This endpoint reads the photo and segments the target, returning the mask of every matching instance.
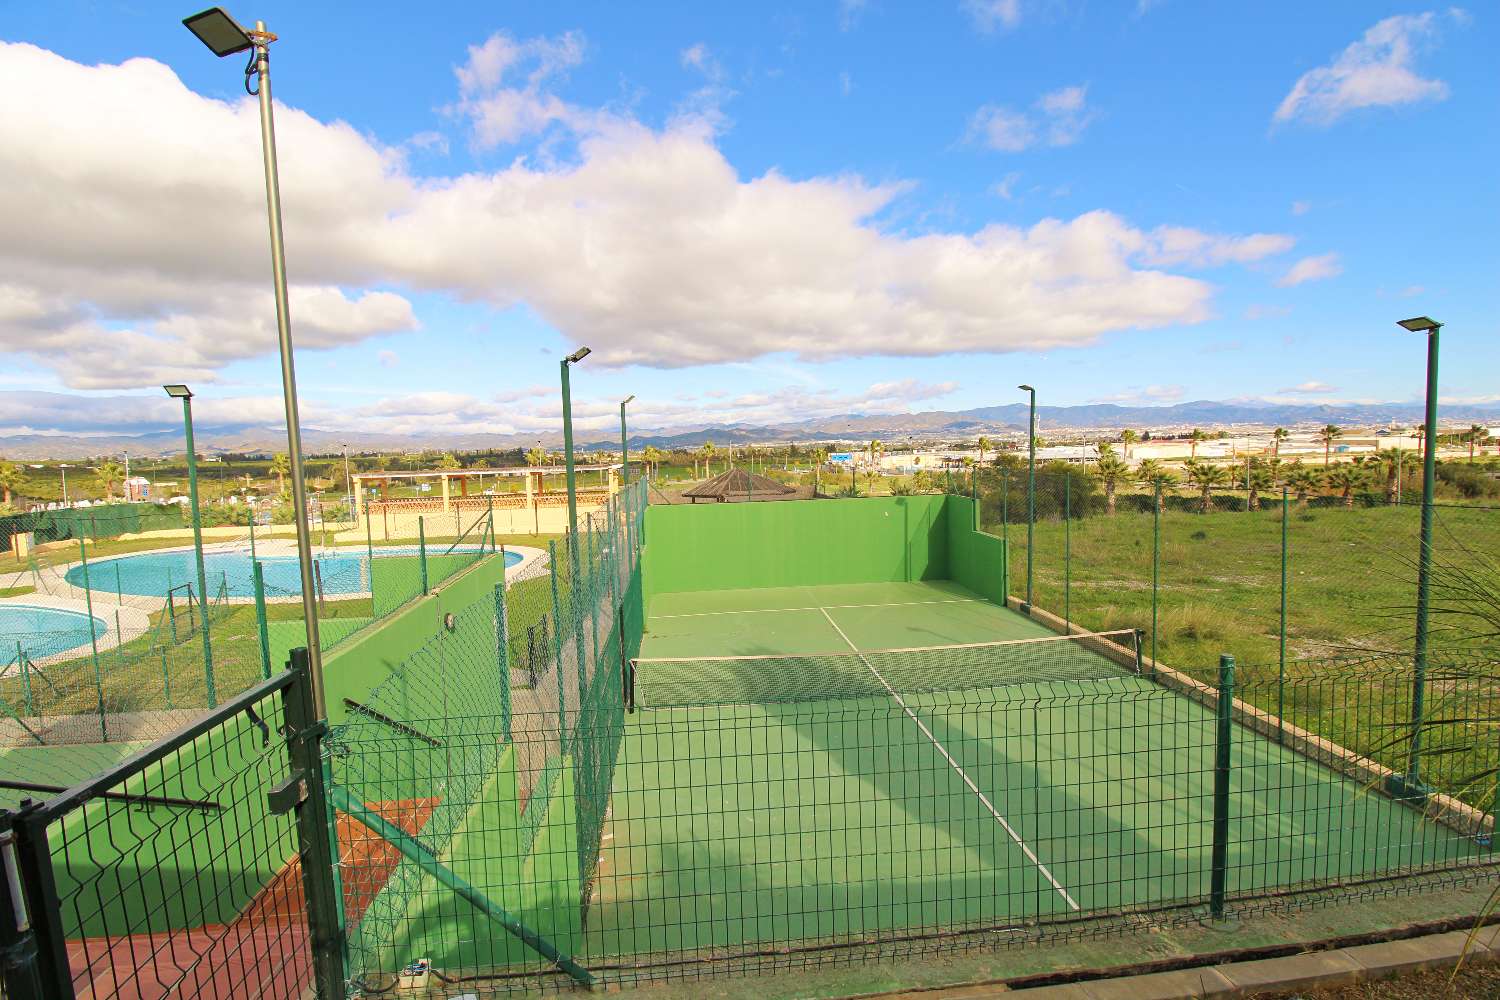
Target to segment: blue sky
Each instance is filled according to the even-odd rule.
[[[1410,400],[1420,393],[1421,344],[1393,321],[1422,312],[1445,320],[1446,398],[1500,401],[1496,287],[1497,32],[1492,11],[1361,2],[1319,4],[985,0],[904,4],[831,0],[780,5],[552,4],[369,5],[358,24],[325,5],[268,3],[233,11],[280,34],[272,53],[301,388],[307,424],[398,431],[440,427],[525,433],[555,425],[557,358],[580,343],[596,348],[574,380],[584,422],[605,423],[616,399],[635,392],[643,427],[788,419],[847,410],[956,409],[1012,400],[1017,381],[1036,383],[1050,404],[1256,397],[1307,400]],[[0,112],[0,225],[7,229],[0,292],[1,432],[153,427],[172,419],[155,385],[190,379],[208,421],[275,420],[278,387],[253,106],[239,88],[240,61],[212,59],[177,22],[185,8],[100,2],[13,7],[0,31],[0,85],[32,100]]]

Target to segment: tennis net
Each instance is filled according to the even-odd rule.
[[[713,657],[637,658],[629,662],[625,681],[628,710],[724,704],[750,704],[883,697],[891,694],[973,690],[1023,684],[1101,680],[1141,673],[1140,634],[1136,629],[975,643],[812,654],[765,654]]]

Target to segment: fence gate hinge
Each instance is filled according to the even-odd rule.
[[[308,798],[308,784],[306,776],[301,770],[297,770],[280,783],[271,789],[267,796],[269,808],[273,815],[283,815],[301,805]]]

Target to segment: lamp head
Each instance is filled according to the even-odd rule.
[[[229,56],[252,48],[252,40],[242,27],[226,12],[221,7],[213,7],[184,19],[183,23],[202,43],[219,57]]]
[[[178,384],[163,385],[164,390],[169,397],[180,399],[189,399],[193,397],[193,393],[186,385]]]
[[[1033,387],[1029,385],[1023,384],[1018,386],[1019,389],[1025,391],[1034,393],[1035,391]]]
[[[632,402],[636,397],[634,394],[632,394],[622,401],[621,405],[623,406]]]
[[[1439,329],[1442,324],[1426,316],[1421,316],[1398,321],[1398,325],[1412,332],[1431,334]]]
[[[588,356],[591,352],[591,349],[585,345],[563,359],[567,364],[576,364]]]

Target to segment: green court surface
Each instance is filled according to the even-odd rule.
[[[942,930],[1204,901],[1210,880],[1214,720],[1206,708],[1090,652],[1098,679],[907,694],[911,686],[861,699],[751,704],[678,705],[629,714],[583,943],[588,954],[612,955],[856,939],[875,932]],[[647,621],[641,659],[838,653],[1038,638],[1052,632],[949,581],[931,581],[656,594]],[[1353,879],[1470,856],[1474,844],[1451,830],[1239,726],[1235,727],[1228,888],[1231,893]],[[730,665],[790,671],[785,681],[803,693],[820,668],[781,659]],[[702,701],[728,701],[710,670]],[[649,696],[650,665],[643,663],[636,684]],[[850,656],[873,671],[879,657]]]

